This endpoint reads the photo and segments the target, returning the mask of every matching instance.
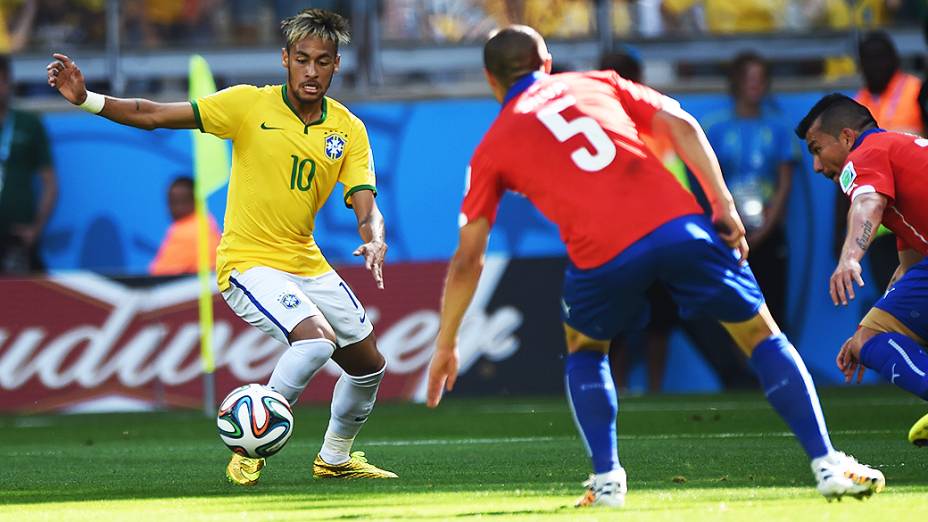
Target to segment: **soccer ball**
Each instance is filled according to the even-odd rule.
[[[280,394],[264,385],[256,384],[248,384],[233,390],[220,404],[217,419],[218,432],[221,440],[230,450],[243,456],[254,458],[264,458],[269,457],[280,451],[292,435],[293,425],[293,414],[288,401]]]

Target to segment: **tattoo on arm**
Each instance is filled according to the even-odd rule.
[[[140,110],[140,101],[139,99],[135,99],[135,108],[136,112],[139,112]]]
[[[872,221],[866,220],[863,225],[863,230],[860,237],[855,240],[857,245],[863,250],[866,250],[871,240],[874,227]]]

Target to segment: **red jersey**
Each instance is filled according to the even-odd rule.
[[[928,140],[917,136],[878,129],[863,132],[848,157],[839,179],[842,191],[853,200],[859,195],[876,192],[889,198],[881,223],[896,234],[899,250],[914,249],[924,255],[928,255]]]
[[[677,103],[647,87],[629,81],[612,72],[594,71],[552,75],[534,74],[521,79],[510,89],[501,112],[475,151],[469,167],[466,193],[462,205],[461,226],[482,217],[493,224],[501,197],[507,189],[524,195],[549,219],[557,224],[571,260],[580,269],[594,268],[609,261],[633,243],[668,221],[684,215],[703,213],[694,198],[645,146],[638,132],[650,132],[653,116],[666,105]]]

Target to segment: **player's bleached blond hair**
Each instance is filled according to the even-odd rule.
[[[281,29],[288,49],[298,42],[308,37],[315,37],[334,42],[337,50],[339,44],[348,44],[350,40],[350,31],[348,21],[342,16],[334,12],[313,8],[303,10],[296,15],[285,19],[281,22]]]

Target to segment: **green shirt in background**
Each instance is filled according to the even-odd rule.
[[[0,235],[6,235],[13,224],[32,224],[35,219],[37,198],[35,192],[35,178],[41,169],[53,165],[47,135],[43,124],[37,115],[10,109],[0,128],[0,135],[4,134],[2,128],[10,123],[9,118],[12,117],[13,128],[8,159],[3,165],[0,186]]]

